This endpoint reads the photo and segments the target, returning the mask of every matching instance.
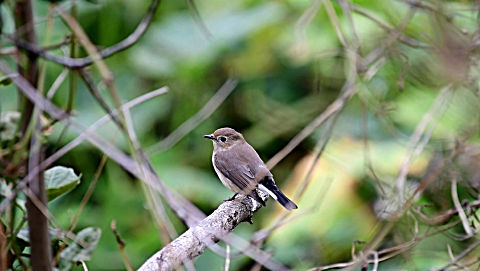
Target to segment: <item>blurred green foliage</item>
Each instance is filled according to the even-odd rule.
[[[160,87],[169,86],[170,92],[133,108],[134,128],[145,150],[166,136],[199,110],[229,77],[239,78],[239,86],[213,114],[169,150],[150,157],[156,172],[167,185],[190,200],[207,214],[232,194],[218,180],[211,166],[212,145],[201,136],[227,125],[240,131],[266,162],[337,97],[346,79],[347,61],[335,31],[323,6],[319,4],[318,11],[308,24],[302,25],[298,19],[315,1],[215,1],[195,1],[203,19],[213,37],[207,37],[193,18],[186,1],[163,1],[150,27],[138,44],[105,60],[113,74],[123,102]],[[358,86],[359,92],[340,115],[327,148],[314,171],[311,183],[298,205],[305,214],[276,231],[266,243],[266,249],[273,252],[276,259],[298,270],[351,259],[351,245],[355,240],[370,241],[383,222],[378,218],[385,209],[396,208],[394,180],[406,154],[408,139],[443,87],[458,75],[442,65],[442,56],[395,42],[386,49],[383,66],[371,80],[363,80]],[[98,227],[102,234],[88,264],[90,270],[124,270],[124,265],[109,223],[116,219],[118,230],[126,244],[126,251],[134,267],[139,267],[149,256],[162,247],[161,233],[149,211],[141,183],[110,160],[101,174],[92,197],[81,214],[75,232],[88,227]],[[428,147],[415,161],[409,173],[408,182],[413,188],[427,171],[430,158],[451,146],[454,140],[465,139],[470,144],[477,144],[480,117],[478,91],[461,86],[456,89]],[[79,21],[94,44],[104,47],[114,44],[132,32],[146,11],[150,1],[100,0],[96,3],[77,1]],[[103,155],[85,142],[55,163],[82,173],[82,181],[73,191],[48,205],[59,225],[68,230]],[[455,251],[463,251],[465,244],[436,234],[409,251],[408,255],[396,257],[380,264],[381,270],[423,270],[449,262],[446,243]],[[325,135],[325,128],[320,128],[272,170],[278,184],[289,196],[294,194],[312,162],[311,153],[318,139]],[[361,47],[361,55],[365,55],[386,43],[389,35],[375,23],[355,12],[353,18]],[[352,1],[391,25],[399,25],[410,7],[402,1]],[[87,127],[105,113],[78,79],[73,115]],[[429,42],[441,39],[434,16],[420,10],[406,26],[404,33],[420,41]],[[234,231],[248,240],[256,230],[270,225],[282,211],[272,200],[255,215],[253,225],[243,223]],[[470,1],[448,1],[437,6],[455,11],[455,23],[471,33],[478,27]],[[47,156],[77,136],[70,128],[62,138],[63,125],[58,123],[48,136]],[[408,241],[410,217],[405,215],[385,240],[384,248]],[[17,109],[17,92],[14,85],[0,86],[0,109],[2,113]],[[225,259],[207,251],[196,260],[197,270],[221,270]],[[35,11],[39,41],[44,41],[49,3],[36,0]],[[98,129],[97,133],[127,151],[127,141],[112,123]],[[69,32],[59,17],[55,17],[50,44],[60,43]],[[45,88],[49,87],[61,72],[63,67],[41,61],[46,67]],[[54,96],[54,102],[63,107],[67,105],[69,85],[65,81]],[[232,260],[231,270],[249,270],[255,263],[243,256]],[[332,2],[348,38],[352,39],[351,29],[337,2]],[[13,26],[10,10],[4,6],[2,13],[5,21],[3,31],[12,33]],[[371,164],[384,190],[384,201],[379,201],[379,182],[367,171],[366,162]],[[178,234],[186,229],[182,222],[167,210]],[[435,202],[428,191],[418,202]],[[100,87],[105,98],[113,106],[105,86]],[[97,69],[92,67],[96,82],[100,79]],[[445,200],[451,209],[449,189]]]

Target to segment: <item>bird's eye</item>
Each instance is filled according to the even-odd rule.
[[[223,136],[222,136],[218,138],[221,142],[226,142],[227,138]]]

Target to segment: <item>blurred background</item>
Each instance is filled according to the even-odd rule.
[[[380,270],[424,270],[441,267],[476,242],[476,205],[478,198],[480,155],[479,135],[480,113],[477,48],[479,44],[478,5],[475,1],[413,1],[409,0],[299,1],[205,1],[162,1],[145,35],[132,47],[105,60],[113,76],[122,103],[163,86],[170,88],[167,93],[134,107],[131,112],[138,139],[162,181],[208,214],[233,194],[220,183],[211,165],[212,143],[202,137],[225,125],[240,131],[266,163],[338,98],[350,91],[339,111],[317,128],[272,169],[278,186],[300,205],[287,223],[270,233],[263,247],[278,261],[297,271],[352,260],[352,245],[357,252],[376,239],[377,251],[398,246],[394,253],[379,254],[388,258],[378,262]],[[113,219],[126,245],[125,251],[136,269],[151,255],[165,245],[165,232],[151,213],[145,185],[108,159],[92,194],[80,215],[73,232],[89,227],[99,227],[103,233],[87,264],[90,270],[125,270],[110,223]],[[58,3],[67,10],[75,4],[78,20],[93,44],[101,48],[115,44],[132,32],[145,14],[151,2],[111,0],[83,1]],[[54,163],[71,168],[82,177],[79,185],[69,193],[50,202],[48,206],[59,227],[69,229],[102,160],[103,152],[84,142]],[[59,43],[72,33],[58,16],[54,16],[49,27],[47,17],[54,5],[46,1],[33,1],[38,42],[43,45]],[[229,78],[237,78],[238,84],[206,119],[189,126],[188,133],[170,138],[179,141],[166,147],[159,143],[205,106]],[[72,114],[82,125],[89,126],[105,114],[81,80],[76,80]],[[233,231],[248,241],[260,230],[272,226],[284,212],[280,205],[271,200],[253,216],[253,225],[242,223]],[[57,122],[45,135],[47,157],[79,134]],[[17,111],[17,91],[14,83],[0,87],[0,109],[4,123],[6,112]],[[225,259],[208,250],[194,261],[196,270],[223,270]],[[97,130],[97,134],[128,152],[128,142],[111,122]],[[56,105],[66,109],[71,89],[69,74],[52,99]],[[39,65],[45,65],[45,89],[49,88],[62,72],[62,66],[41,60]],[[3,33],[13,33],[12,0],[2,4]],[[259,267],[247,256],[232,258],[230,270],[249,270]],[[89,70],[101,93],[113,108],[113,102],[96,66],[90,66]],[[176,232],[181,235],[187,228],[168,207],[166,212]],[[478,249],[462,259],[476,268]],[[439,222],[430,220],[445,212],[451,216]],[[52,51],[58,54],[68,54],[69,47]],[[466,216],[463,220],[457,215],[463,207]],[[452,178],[458,191],[452,194]],[[472,232],[464,239],[468,225]],[[82,48],[77,55],[87,55]]]

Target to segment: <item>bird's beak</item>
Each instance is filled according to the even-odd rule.
[[[204,138],[207,138],[213,140],[216,138],[211,134],[207,135],[204,135]]]

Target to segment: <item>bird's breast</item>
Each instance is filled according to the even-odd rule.
[[[216,166],[215,163],[215,154],[213,154],[212,157],[212,164],[217,175],[221,181],[224,186],[225,186],[232,191],[236,193],[238,193],[242,192],[236,185],[225,176],[222,173]]]

